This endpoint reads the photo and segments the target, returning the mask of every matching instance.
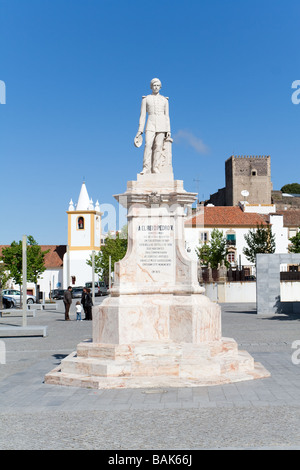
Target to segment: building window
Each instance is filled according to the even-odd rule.
[[[299,266],[297,265],[288,265],[288,271],[291,272],[298,272],[299,270]]]
[[[199,238],[200,243],[206,243],[208,240],[209,239],[208,234],[209,236],[208,232],[201,232],[200,231]]]
[[[244,273],[245,277],[251,276],[250,275],[250,268],[248,267],[244,267]]]
[[[227,246],[235,246],[236,244],[236,234],[234,233],[228,233],[227,235],[226,233],[226,238]]]
[[[252,170],[251,173],[252,176],[257,176],[257,170]]]
[[[290,228],[288,234],[289,232],[289,238],[295,237],[297,234],[297,228]]]
[[[228,262],[232,264],[233,263],[235,263],[235,252],[229,252],[227,256],[227,258]]]
[[[84,230],[84,217],[80,216],[79,218],[78,216],[77,222],[77,226],[78,230]]]

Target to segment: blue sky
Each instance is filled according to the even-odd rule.
[[[189,0],[183,1],[153,0],[0,0],[0,78],[6,85],[6,104],[0,105],[0,166],[1,178],[0,217],[0,244],[9,244],[14,240],[20,240],[23,234],[31,235],[41,244],[67,244],[67,211],[70,198],[76,203],[83,179],[94,202],[117,205],[112,195],[125,192],[127,180],[134,180],[142,167],[143,149],[134,148],[133,140],[138,128],[141,97],[150,92],[150,80],[156,76],[162,80],[161,94],[169,97],[173,150],[174,178],[183,180],[186,191],[199,192],[200,201],[225,185],[225,160],[232,155],[270,155],[273,187],[278,190],[286,183],[299,182],[300,130],[300,106],[292,103],[292,82],[300,79],[299,56],[300,32],[300,0]]]

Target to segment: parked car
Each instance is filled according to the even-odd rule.
[[[4,289],[3,291],[3,295],[5,295],[11,297],[15,300],[16,306],[20,306],[20,301],[21,295],[20,291],[13,289]],[[32,295],[27,295],[27,304],[32,304],[36,302],[36,297]]]
[[[94,283],[95,291],[95,296],[99,296],[108,295],[108,290],[104,281],[98,281]],[[86,284],[85,282],[85,287],[90,289],[92,293],[92,282],[87,282]]]
[[[55,289],[51,291],[51,298],[53,299],[60,300],[64,298],[64,294],[65,290],[63,289]]]
[[[16,304],[15,300],[11,297],[4,295],[3,295],[2,299],[3,307],[4,309],[13,308],[17,305]]]
[[[72,298],[81,298],[83,291],[83,287],[79,286],[80,287],[72,287]]]

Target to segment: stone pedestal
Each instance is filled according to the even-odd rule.
[[[110,296],[99,306],[93,307],[93,340],[78,344],[76,351],[62,361],[59,367],[45,376],[46,383],[101,388],[136,387],[172,387],[213,385],[270,376],[268,372],[245,351],[239,351],[236,342],[230,338],[223,338],[221,332],[221,313],[219,305],[210,301],[204,294],[204,288],[200,286],[197,277],[197,263],[186,254],[184,239],[184,220],[186,207],[194,202],[197,194],[185,192],[183,182],[174,180],[170,171],[159,174],[138,175],[137,180],[128,182],[126,193],[114,197],[128,210],[128,247],[126,256],[115,265],[115,283]]]

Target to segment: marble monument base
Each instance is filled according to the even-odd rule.
[[[245,351],[238,351],[237,343],[232,338],[223,338],[219,341],[195,345],[170,342],[157,342],[143,341],[131,344],[118,345],[89,342],[78,343],[77,351],[71,354],[62,361],[60,365],[45,376],[45,383],[59,385],[101,389],[128,388],[195,387],[217,385],[268,377],[269,373],[261,364],[254,361],[250,354]]]
[[[198,284],[197,265],[186,253],[184,231],[185,208],[196,200],[196,195],[185,191],[181,180],[174,180],[172,172],[160,174],[137,175],[137,181],[128,181],[126,193],[114,196],[127,209],[128,229],[128,244],[126,256],[114,265],[115,282],[110,295],[100,305],[93,308],[93,340],[79,343],[76,351],[64,359],[59,366],[44,377],[46,383],[97,388],[138,388],[184,387],[222,384],[259,378],[268,377],[269,372],[246,352],[238,350],[237,344],[233,339],[221,337],[221,307],[204,295],[205,289]]]
[[[269,373],[260,363],[256,363],[248,352],[238,350],[238,346],[234,339],[221,337],[220,307],[201,294],[187,296],[168,294],[154,294],[150,295],[124,295],[106,298],[102,304],[93,308],[93,341],[83,341],[77,345],[77,350],[62,360],[61,364],[45,376],[45,383],[52,384],[102,389],[121,388],[142,388],[193,387],[223,384],[268,377]]]

